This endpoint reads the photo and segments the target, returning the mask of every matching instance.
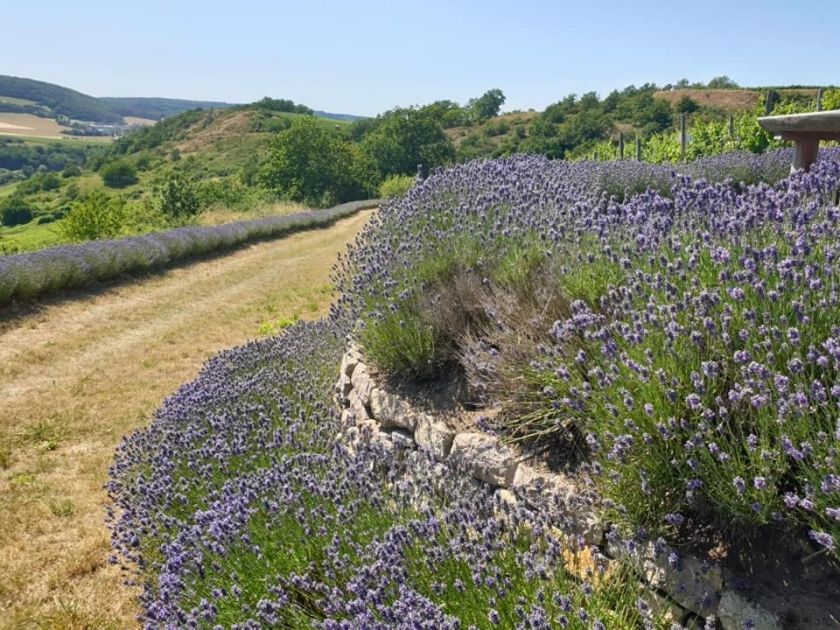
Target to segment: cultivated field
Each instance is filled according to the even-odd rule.
[[[66,137],[60,132],[67,128],[60,125],[53,119],[39,117],[31,114],[13,113],[2,112],[0,115],[0,134],[31,136],[57,138]]]
[[[95,136],[69,136],[61,133],[68,127],[61,126],[53,118],[45,118],[29,114],[18,113],[0,112],[0,135],[9,135],[33,138],[44,138],[68,140],[81,140],[89,142],[111,142],[111,137]]]
[[[228,256],[169,271],[163,275],[65,301],[48,301],[42,306],[10,313],[0,323],[0,528],[0,627],[87,628],[125,628],[134,624],[136,591],[123,587],[120,571],[108,562],[111,540],[102,518],[108,501],[103,488],[116,446],[124,434],[147,424],[164,397],[195,376],[204,361],[220,350],[278,329],[297,318],[310,319],[323,315],[332,298],[329,275],[332,262],[367,221],[371,212],[362,212],[324,229],[297,233],[280,240],[250,246]]]

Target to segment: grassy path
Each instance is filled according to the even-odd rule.
[[[368,210],[339,221],[328,228],[297,233],[278,240],[256,244],[223,257],[171,270],[160,276],[125,284],[79,300],[49,302],[37,310],[0,322],[0,628],[122,628],[134,625],[136,592],[123,586],[119,570],[107,563],[111,544],[103,520],[107,497],[103,489],[115,447],[125,433],[147,424],[164,397],[195,376],[204,361],[220,350],[260,336],[267,326],[295,317],[313,318],[325,313],[332,298],[329,272],[336,257],[370,217]]]

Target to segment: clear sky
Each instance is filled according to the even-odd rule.
[[[421,104],[444,98],[462,102],[498,86],[508,96],[504,109],[541,109],[567,95],[595,91],[603,96],[613,89],[648,82],[663,84],[685,77],[694,82],[725,74],[742,85],[840,84],[840,0],[705,0],[698,2],[639,0],[580,0],[573,2],[540,0],[387,2],[383,0],[216,1],[172,0],[108,1],[4,0],[0,3],[0,73],[54,82],[96,96],[150,96],[246,102],[266,96],[292,99],[317,109],[370,116],[395,106]]]

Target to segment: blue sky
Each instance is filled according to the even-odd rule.
[[[144,0],[128,3],[109,1],[6,0],[0,4],[0,73],[51,81],[97,96],[151,96],[247,102],[266,96],[292,99],[317,109],[370,116],[398,105],[421,104],[445,98],[461,102],[497,86],[508,96],[504,109],[541,109],[571,93],[595,91],[602,95],[630,84],[674,82],[683,77],[699,82],[724,74],[743,85],[840,84],[840,0],[812,0],[804,5],[793,0],[709,0],[687,3],[646,0],[519,1],[413,2],[300,0],[296,2]]]

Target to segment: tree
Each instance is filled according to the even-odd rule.
[[[160,202],[160,211],[167,215],[178,219],[196,215],[201,207],[193,185],[189,180],[183,178],[176,174],[170,174],[162,188]]]
[[[721,76],[711,79],[706,86],[711,89],[734,89],[739,87],[738,84],[725,75]]]
[[[688,96],[683,96],[680,100],[676,102],[674,108],[676,112],[681,113],[692,113],[698,110],[699,106],[696,101],[695,101]]]
[[[106,186],[117,189],[126,187],[137,183],[138,179],[134,167],[127,162],[120,160],[111,163],[103,168],[100,172],[100,174]]]
[[[263,186],[292,200],[318,205],[327,205],[356,198],[363,195],[371,184],[372,175],[367,174],[372,170],[359,151],[355,150],[340,131],[314,118],[302,117],[295,120],[289,128],[279,133],[272,143],[267,160],[258,169],[257,180]]]
[[[23,198],[14,196],[0,204],[0,224],[7,226],[21,225],[30,222],[33,217],[33,208]]]
[[[438,120],[418,108],[394,109],[378,117],[378,124],[366,135],[361,144],[362,151],[370,158],[381,179],[394,174],[415,174],[420,164],[426,172],[433,168],[451,162],[454,158],[454,148]]]
[[[481,97],[471,100],[469,105],[473,112],[474,116],[477,120],[482,121],[499,115],[501,107],[504,103],[506,99],[503,93],[500,89],[495,88],[487,91]]]

